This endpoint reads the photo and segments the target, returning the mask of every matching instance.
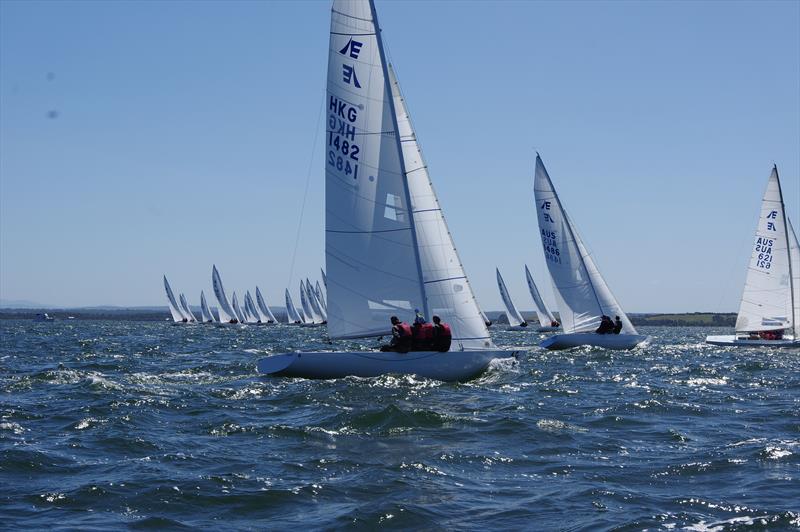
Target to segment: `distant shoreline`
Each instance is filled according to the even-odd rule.
[[[46,313],[57,320],[102,320],[125,321],[170,321],[170,315],[166,306],[162,309],[155,307],[129,308],[110,308],[99,307],[93,308],[59,309],[44,308],[38,309],[27,308],[21,309],[0,309],[0,320],[21,319],[34,320],[37,314]],[[734,327],[737,314],[732,313],[692,312],[690,313],[648,313],[628,314],[634,325],[640,326],[689,326]],[[495,311],[491,311],[486,314],[499,325],[506,323],[505,314]],[[272,307],[278,321],[286,322],[286,311],[281,307]],[[530,313],[524,312],[525,317],[536,323],[536,318]],[[197,309],[197,315],[201,314]]]

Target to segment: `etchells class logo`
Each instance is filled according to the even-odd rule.
[[[358,59],[363,43],[355,40],[351,37],[348,42],[339,52],[340,54],[353,59]],[[344,63],[343,66],[343,81],[348,84],[351,84],[357,88],[361,88],[354,65]]]

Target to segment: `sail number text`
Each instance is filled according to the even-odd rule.
[[[559,264],[563,263],[562,262],[559,249],[556,240],[557,236],[554,231],[546,230],[541,230],[541,236],[543,244],[544,253],[547,260]]]
[[[356,132],[355,123],[358,116],[358,108],[333,96],[330,96],[327,138],[327,164],[347,176],[352,176],[354,180],[358,178],[358,166],[360,147],[355,143]]]
[[[774,239],[771,239],[763,237],[758,237],[755,246],[755,250],[758,254],[756,262],[757,267],[768,270],[770,269],[773,256],[772,249],[773,249]]]

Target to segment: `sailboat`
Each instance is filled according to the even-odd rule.
[[[260,373],[307,378],[371,377],[389,373],[412,374],[444,381],[458,381],[472,378],[486,370],[492,359],[515,356],[515,352],[499,350],[492,342],[459,259],[433,188],[396,79],[386,60],[373,0],[335,0],[332,7],[326,106],[328,110],[325,165],[326,169],[326,253],[328,332],[330,339],[363,338],[389,335],[391,315],[411,320],[417,307],[430,319],[435,313],[450,325],[453,337],[451,351],[402,353],[367,351],[308,352],[273,355],[257,362]]]
[[[304,281],[300,280],[300,298],[304,321],[303,326],[312,327],[321,326],[323,323],[322,317],[316,312],[312,306],[313,296]]]
[[[707,336],[706,343],[723,346],[749,346],[800,347],[800,247],[794,230],[786,215],[777,167],[774,165],[764,194],[752,252],[735,328],[737,334],[729,336]]]
[[[287,314],[287,323],[291,325],[301,325],[304,323],[304,319],[300,315],[293,302],[288,289],[285,289],[285,303]]]
[[[554,287],[564,334],[557,334],[541,342],[540,346],[549,349],[561,349],[585,345],[597,346],[612,349],[630,349],[646,341],[648,337],[638,333],[611,292],[595,263],[566,212],[540,157],[537,152],[534,187],[534,192],[541,238],[545,256]],[[595,333],[604,315],[614,318],[618,316],[622,324],[620,334],[601,334]]]
[[[248,319],[247,323],[258,324],[266,324],[266,321],[262,321],[261,317],[256,307],[250,292],[247,290],[245,296],[245,309],[248,314]]]
[[[324,293],[321,288],[319,281],[316,281],[314,292],[321,307],[325,314],[325,319],[327,319],[327,304],[325,298]]]
[[[212,313],[207,304],[206,299],[204,295],[204,291],[201,290],[201,318],[203,323],[214,323],[215,319]]]
[[[239,304],[237,296],[235,291],[233,291],[232,296],[231,303],[235,316],[239,323],[245,324],[247,321],[243,312]]]
[[[274,315],[267,305],[264,299],[258,286],[256,288],[256,300],[258,307],[258,309],[261,313],[263,321],[269,324],[276,324],[277,321]]]
[[[550,332],[557,331],[560,327],[554,316],[547,307],[542,298],[530,272],[529,268],[525,265],[526,278],[531,296],[534,302],[535,308],[540,324],[536,332]]]
[[[315,290],[308,279],[306,279],[306,293],[313,313],[315,317],[315,321],[317,320],[321,323],[327,323],[327,314],[323,308]]]
[[[171,288],[165,275],[163,279],[166,293],[168,300],[170,312],[174,323],[184,323],[188,322],[188,318],[182,312]]]
[[[498,269],[496,267],[496,277],[500,294],[506,309],[506,313],[509,324],[508,330],[527,330],[528,324],[517,309],[514,304],[507,289],[503,279]]]
[[[187,317],[188,321],[192,323],[196,323],[197,321],[190,309],[186,299],[182,292],[179,297],[182,313]]]
[[[218,311],[220,324],[234,324],[239,322],[238,317],[228,301],[222,282],[221,277],[215,265],[212,265],[212,284],[214,292],[219,304]]]

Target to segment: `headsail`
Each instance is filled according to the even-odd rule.
[[[219,304],[220,321],[224,323],[229,322],[234,318],[238,319],[234,310],[229,303],[224,290],[220,275],[215,265],[212,268],[212,284],[214,292]]]
[[[328,331],[331,338],[379,336],[389,332],[391,315],[411,315],[414,308],[426,309],[414,224],[409,214],[409,193],[400,149],[393,103],[386,77],[386,66],[375,13],[371,1],[334,0],[331,18],[327,87],[326,188],[326,271],[330,278],[328,286]]]
[[[562,327],[565,333],[588,332],[595,330],[599,326],[601,315],[608,315],[613,319],[619,315],[623,325],[622,334],[638,334],[612,294],[566,213],[541,159],[537,153],[534,186],[535,200],[541,239],[547,264],[553,281]]]
[[[201,310],[202,318],[203,322],[208,323],[213,323],[215,320],[213,315],[209,307],[208,307],[206,299],[204,295],[204,291],[201,290]]]
[[[752,332],[787,329],[794,329],[792,277],[789,240],[783,199],[777,167],[773,167],[763,198],[745,285],[736,322],[736,332]]]
[[[498,269],[496,267],[496,275],[498,286],[504,305],[505,305],[507,317],[510,325],[514,327],[520,326],[525,321],[521,314],[517,309],[512,300],[501,275]]]
[[[554,317],[545,304],[534,281],[527,265],[525,265],[525,270],[528,287],[535,305],[535,309],[541,326],[549,326],[556,321]]]
[[[191,322],[195,322],[197,321],[195,317],[192,313],[183,293],[181,293],[179,297],[182,312],[187,318]]]
[[[402,93],[393,68],[389,65],[388,70],[403,158],[412,207],[412,216],[416,232],[420,266],[427,305],[427,318],[438,315],[451,326],[454,345],[459,349],[483,349],[493,346],[488,330],[465,272],[434,189]]]
[[[166,276],[163,277],[165,290],[168,298],[169,308],[172,317],[174,322],[181,322],[189,319],[185,316],[184,316],[178,304],[166,277]]]
[[[276,318],[267,305],[262,295],[258,286],[256,288],[256,301],[260,310],[264,316],[267,320],[273,323],[277,323]]]
[[[288,289],[285,289],[285,303],[287,314],[287,322],[290,324],[299,323],[303,322],[299,313],[294,305]]]

